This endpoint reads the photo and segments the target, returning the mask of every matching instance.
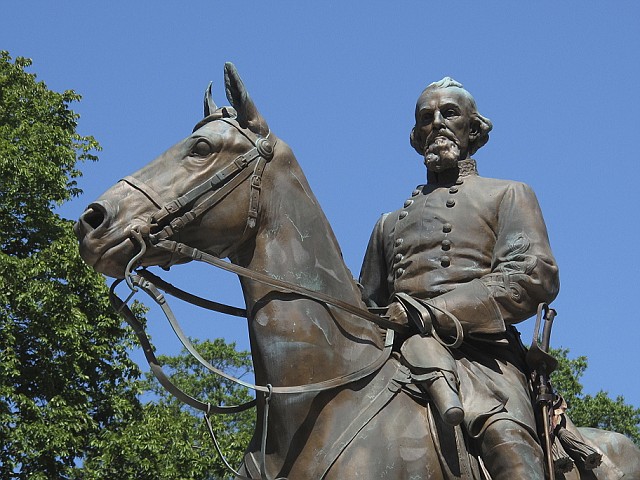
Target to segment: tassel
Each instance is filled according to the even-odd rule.
[[[568,430],[560,426],[557,430],[557,436],[560,441],[563,448],[573,460],[575,462],[579,469],[587,470],[591,470],[599,466],[602,461],[602,455],[593,448],[588,445],[582,440]]]
[[[573,470],[574,466],[574,462],[570,457],[564,450],[560,442],[556,440],[552,445],[552,453],[555,473],[558,475],[567,473]]]

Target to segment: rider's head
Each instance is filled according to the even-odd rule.
[[[441,171],[456,165],[457,161],[468,158],[487,142],[492,125],[491,121],[478,113],[475,101],[469,92],[464,89],[461,84],[448,76],[439,81],[431,84],[423,92],[418,99],[415,111],[415,125],[410,136],[411,144],[418,153],[425,156],[425,162],[430,170]]]

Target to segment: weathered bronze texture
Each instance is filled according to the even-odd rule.
[[[252,101],[232,64],[225,64],[225,86],[232,109],[205,100],[205,117],[189,136],[142,169],[119,182],[88,207],[75,226],[82,257],[99,272],[120,279],[140,251],[139,239],[147,250],[139,260],[142,265],[168,266],[190,261],[193,247],[213,257],[228,257],[234,265],[315,291],[358,307],[364,307],[360,289],[344,263],[334,234],[289,146],[274,135]],[[331,381],[368,367],[379,359],[386,343],[379,327],[357,315],[301,294],[273,287],[249,277],[242,277],[256,382],[275,390],[269,401],[268,436],[264,447],[265,395],[258,394],[258,424],[239,473],[249,478],[332,479],[359,478],[399,479],[482,478],[479,464],[464,445],[477,452],[473,437],[462,438],[463,431],[495,435],[467,404],[467,375],[460,383],[462,406],[468,409],[463,423],[454,427],[442,421],[419,389],[411,385],[411,373],[396,351],[376,373],[342,386],[304,393],[278,394],[275,389]],[[470,103],[459,95],[452,98],[463,110],[444,135],[435,135],[432,128],[448,110],[440,106],[419,117],[423,122],[411,139],[417,148],[427,145],[426,160],[434,181],[419,189],[389,225],[403,222],[414,225],[423,201],[435,201],[443,221],[421,258],[412,250],[417,233],[408,228],[391,242],[392,254],[380,246],[390,241],[383,222],[367,257],[363,278],[369,299],[386,306],[396,289],[412,294],[424,305],[441,297],[446,300],[434,307],[433,332],[446,336],[455,331],[455,317],[468,335],[460,348],[450,349],[456,375],[460,376],[460,364],[467,362],[469,371],[476,371],[476,362],[494,362],[484,367],[505,367],[506,378],[498,378],[500,406],[511,405],[511,393],[520,400],[517,412],[508,411],[518,422],[513,436],[519,437],[535,428],[520,360],[509,324],[526,318],[533,303],[553,296],[557,287],[555,267],[535,198],[525,185],[478,178],[471,160],[461,163],[487,140],[469,123]],[[640,456],[630,441],[620,435],[586,429],[582,433],[597,444],[631,479],[640,464]],[[511,229],[500,243],[482,223],[495,220],[496,210],[505,207]],[[481,281],[499,243],[509,266],[488,285]],[[407,258],[411,256],[445,273],[423,287]],[[487,289],[505,286],[505,278],[511,278],[503,300],[481,307],[478,322],[472,312],[474,299],[488,300]],[[458,158],[436,158],[436,145],[443,145],[457,138]],[[175,240],[177,232],[186,249],[169,253],[160,243]],[[499,464],[504,455],[495,453],[504,434],[492,443],[493,453],[485,456]],[[402,321],[404,309],[396,305],[390,313],[391,320]],[[473,228],[475,239],[459,235],[460,227]],[[475,260],[460,268],[461,250]],[[580,478],[574,468],[565,478]],[[457,307],[455,315],[437,314]],[[518,237],[516,223],[527,235]],[[507,461],[519,454],[508,450]],[[510,202],[496,201],[498,196],[509,198]],[[520,478],[542,478],[530,473]],[[487,199],[487,188],[496,198]]]

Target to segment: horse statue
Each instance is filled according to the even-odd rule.
[[[447,426],[431,410],[428,401],[406,389],[409,376],[394,347],[394,330],[383,319],[366,312],[359,288],[343,260],[337,240],[290,147],[274,135],[247,92],[233,64],[225,64],[225,88],[231,107],[218,108],[207,93],[204,118],[195,127],[193,133],[137,172],[124,178],[88,207],[75,226],[83,259],[99,272],[118,279],[130,279],[136,266],[169,266],[195,259],[223,265],[239,274],[245,302],[255,379],[258,386],[256,429],[236,478],[345,479],[458,479],[487,478],[479,462],[467,453],[460,428]],[[587,428],[581,433],[596,443],[626,477],[640,479],[640,452],[626,436]],[[566,474],[566,479],[593,478],[591,471],[581,477],[576,469]]]

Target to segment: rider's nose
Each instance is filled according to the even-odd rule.
[[[433,122],[434,127],[439,127],[443,125],[443,120],[444,120],[440,112],[436,110],[434,113]]]
[[[95,202],[90,205],[80,217],[78,221],[74,226],[74,230],[78,238],[80,239],[86,235],[98,229],[106,227],[109,221],[108,209],[101,202]]]

